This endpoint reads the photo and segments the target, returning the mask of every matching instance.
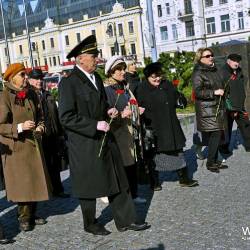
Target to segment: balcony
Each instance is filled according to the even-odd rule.
[[[180,21],[184,21],[191,20],[193,18],[194,14],[192,10],[193,9],[187,9],[183,10],[184,11],[179,10],[178,15],[178,19],[182,20]]]

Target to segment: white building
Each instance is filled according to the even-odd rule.
[[[152,0],[156,44],[158,57],[161,52],[181,50],[195,51],[200,47],[210,46],[214,44],[226,42],[233,40],[242,40],[247,41],[250,37],[250,18],[249,14],[250,10],[250,0]],[[144,39],[146,56],[150,56],[150,50],[151,41],[148,29],[148,25],[144,25]],[[141,0],[141,6],[143,10],[143,22],[147,23],[147,7],[146,0]]]

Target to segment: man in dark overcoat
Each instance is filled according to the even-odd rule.
[[[63,131],[61,125],[59,121],[58,110],[55,100],[51,93],[43,88],[43,81],[44,75],[41,69],[34,69],[28,73],[28,79],[32,89],[36,92],[41,103],[46,131],[43,137],[42,144],[47,167],[51,179],[51,183],[53,188],[53,195],[62,198],[68,198],[69,194],[64,193],[64,189],[61,180],[60,176],[60,172],[62,168],[62,160],[60,154],[60,147],[62,143],[60,143],[63,139]]]
[[[224,65],[220,70],[221,75],[225,86],[225,90],[227,101],[230,105],[226,105],[226,111],[228,126],[228,143],[220,146],[220,151],[226,154],[230,153],[229,147],[232,131],[233,126],[233,122],[236,121],[240,131],[243,138],[243,142],[246,150],[250,152],[250,130],[248,117],[244,117],[247,113],[245,107],[245,101],[246,97],[244,76],[241,68],[240,63],[242,59],[241,55],[233,53],[228,55],[226,63]]]
[[[109,202],[112,209],[114,219],[116,226],[119,231],[132,230],[144,230],[150,226],[146,223],[136,224],[136,215],[134,205],[130,194],[119,151],[111,133],[109,131],[108,117],[115,117],[118,111],[114,108],[108,109],[104,87],[100,77],[96,72],[98,51],[95,36],[92,35],[86,38],[71,51],[67,57],[69,59],[75,56],[76,65],[71,74],[67,77],[62,79],[59,86],[59,116],[61,123],[65,129],[68,138],[69,162],[73,195],[79,199],[82,211],[85,231],[97,235],[106,235],[110,233],[105,227],[99,224],[95,218],[96,208],[96,198],[108,196]],[[104,141],[100,157],[99,154],[103,139]]]

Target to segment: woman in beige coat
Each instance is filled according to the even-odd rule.
[[[112,56],[107,62],[105,66],[105,72],[108,77],[104,84],[108,100],[109,105],[116,108],[119,112],[118,118],[115,118],[111,125],[111,130],[113,133],[117,142],[119,148],[121,152],[123,164],[124,165],[131,192],[132,197],[135,203],[144,203],[147,201],[145,199],[138,196],[137,193],[137,164],[138,154],[135,141],[139,139],[139,118],[140,114],[144,111],[142,108],[138,107],[137,102],[133,94],[128,85],[125,81],[125,74],[126,64],[122,56]]]
[[[38,100],[35,92],[28,88],[27,83],[27,79],[24,66],[20,63],[10,64],[4,75],[5,87],[0,96],[0,141],[2,144],[1,151],[7,198],[9,201],[18,202],[18,218],[21,231],[27,231],[32,230],[34,225],[39,225],[47,223],[43,218],[35,217],[36,205],[37,201],[49,200],[50,184],[39,144],[39,139],[45,128],[42,119],[42,115]]]

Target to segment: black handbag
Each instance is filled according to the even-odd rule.
[[[176,107],[182,109],[186,108],[187,104],[187,100],[183,93],[177,91],[177,95],[178,97],[176,103]]]

